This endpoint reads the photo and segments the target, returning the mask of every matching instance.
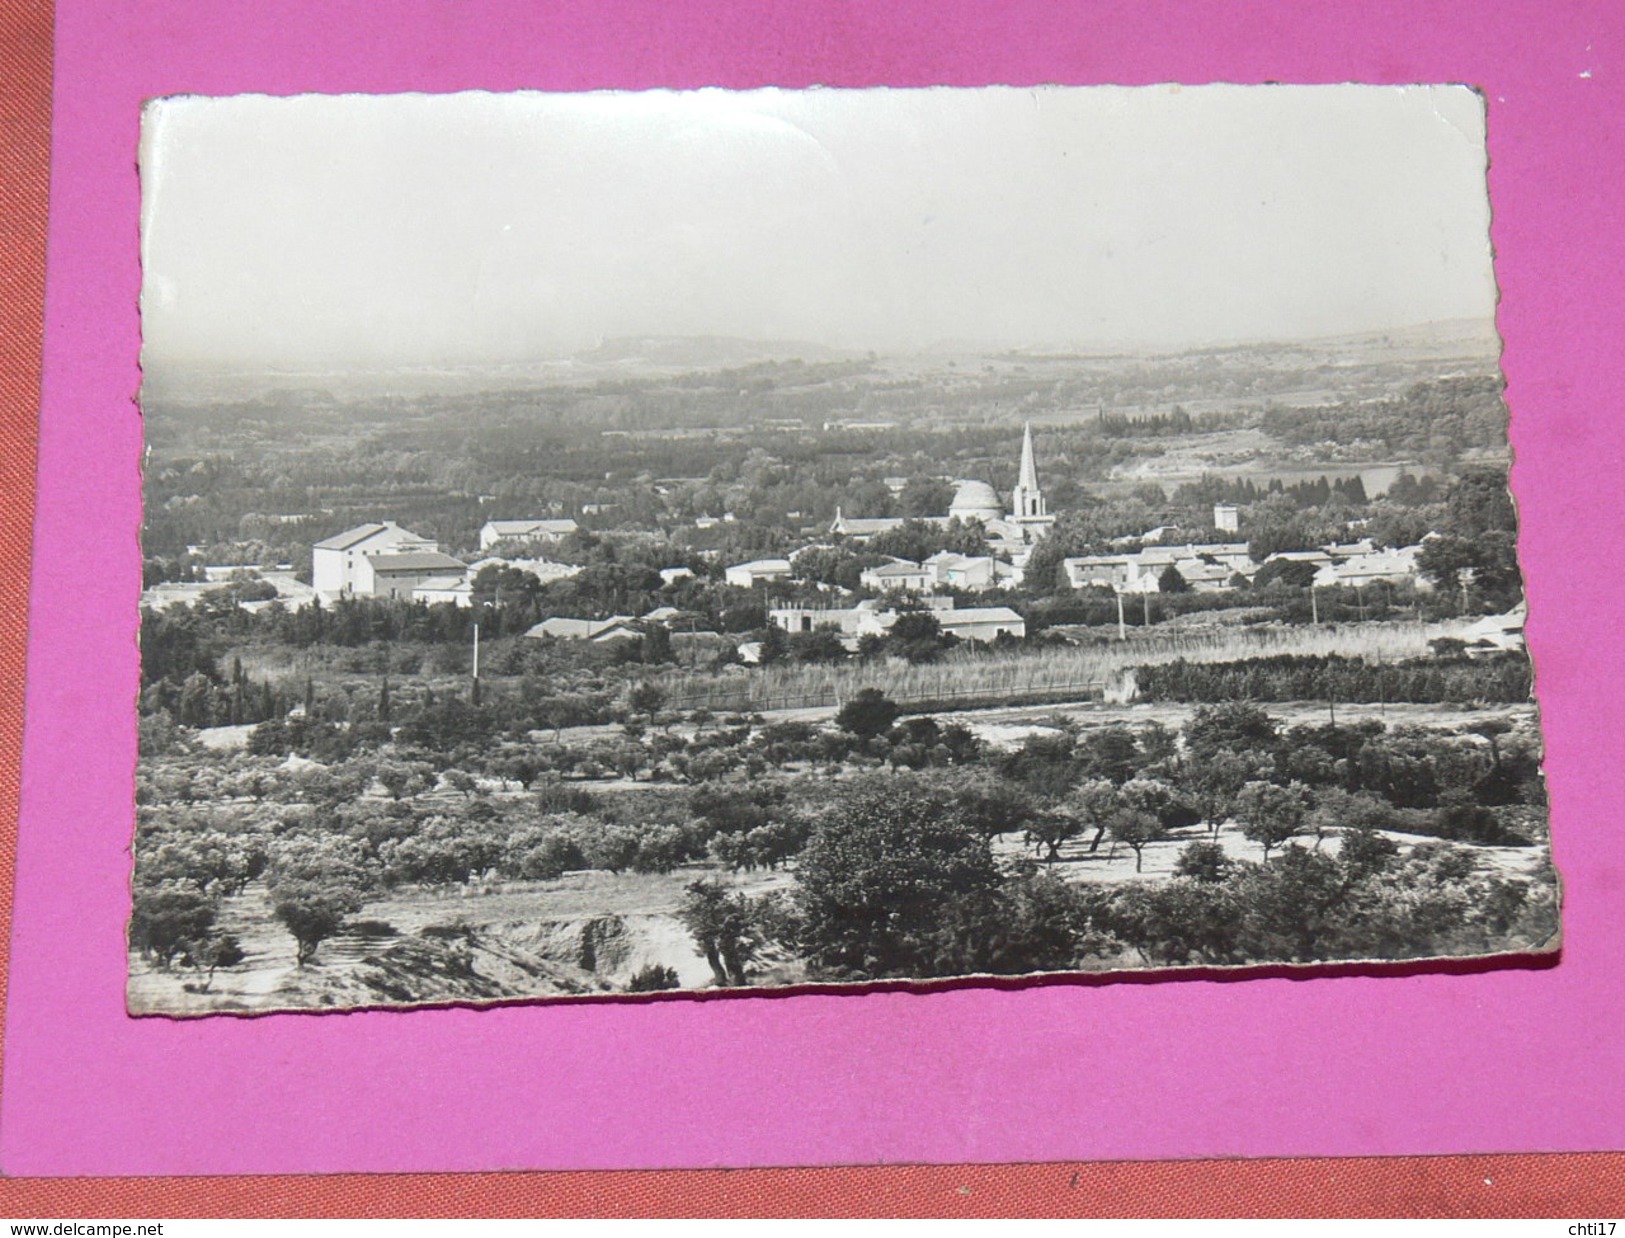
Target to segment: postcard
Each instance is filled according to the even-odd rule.
[[[150,103],[142,128],[143,592],[128,1004],[134,1014],[196,1015],[899,982],[1527,956],[1556,950],[1560,927],[1519,563],[1489,229],[1484,99],[1468,87],[1347,85],[180,97]]]

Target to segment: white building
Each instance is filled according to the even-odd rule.
[[[862,587],[882,592],[896,591],[931,592],[936,588],[937,578],[934,569],[909,560],[895,559],[888,563],[864,570],[859,578]]]
[[[1321,565],[1313,582],[1317,587],[1334,586],[1360,587],[1377,583],[1398,583],[1414,580],[1423,585],[1418,573],[1416,562],[1420,549],[1418,545],[1351,556]]]
[[[393,519],[357,526],[316,543],[313,549],[313,588],[324,598],[331,599],[348,594],[371,593],[371,576],[366,574],[367,588],[358,588],[358,582],[367,571],[365,564],[367,556],[385,553],[438,552],[438,543],[401,528]]]
[[[1186,558],[1175,561],[1172,566],[1177,570],[1190,588],[1196,592],[1212,592],[1232,587],[1232,581],[1238,573],[1231,567],[1197,558]],[[1157,578],[1160,589],[1161,572]]]
[[[991,556],[968,556],[949,551],[941,551],[927,559],[924,565],[932,570],[938,585],[965,591],[980,592],[996,589],[1019,583],[1020,573],[1018,569]]]
[[[769,621],[791,633],[804,633],[826,628],[837,631],[848,648],[854,649],[863,636],[870,635],[884,636],[898,620],[899,611],[883,608],[875,600],[866,600],[850,608],[780,607],[769,611]],[[942,631],[963,640],[991,642],[1004,633],[1022,639],[1026,634],[1025,620],[1014,610],[1005,607],[953,608],[951,599],[943,598],[932,603],[928,610],[936,618]]]
[[[479,545],[482,550],[503,541],[538,542],[554,541],[577,531],[578,525],[572,518],[555,519],[493,520],[486,522],[480,530]]]
[[[619,615],[599,620],[555,617],[544,620],[530,628],[524,635],[533,638],[551,638],[559,640],[583,640],[600,644],[623,639],[641,638],[642,633],[632,626],[632,616]]]
[[[1498,651],[1519,651],[1525,648],[1525,627],[1527,616],[1527,604],[1521,603],[1506,614],[1486,616],[1464,630],[1460,636],[1469,644],[1468,655],[1475,656],[1475,649],[1480,653]]]
[[[412,600],[426,604],[450,604],[464,608],[472,607],[472,579],[449,574],[426,579],[412,591]]]
[[[1219,503],[1214,506],[1214,527],[1225,532],[1239,532],[1239,509],[1235,504]]]
[[[1021,615],[1008,607],[983,607],[940,611],[935,612],[942,631],[966,641],[992,642],[1001,636],[1025,638],[1027,625]]]
[[[748,589],[756,584],[788,579],[792,573],[792,567],[788,559],[765,559],[730,566],[725,569],[724,578],[727,585]]]
[[[363,555],[356,571],[354,589],[355,595],[411,600],[418,589],[432,580],[443,581],[449,578],[464,579],[468,568],[460,561],[433,550],[423,551],[415,550]]]
[[[864,600],[851,607],[795,606],[776,607],[769,611],[769,621],[790,633],[804,633],[826,628],[836,630],[854,646],[858,637],[869,633],[883,634],[890,621],[895,619],[895,612],[883,610],[876,600]]]

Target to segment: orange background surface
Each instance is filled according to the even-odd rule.
[[[753,1170],[112,1179],[0,1179],[0,1216],[15,1218],[355,1217],[1010,1216],[1058,1217],[1535,1216],[1594,1218],[1625,1214],[1625,1153],[1367,1159],[977,1166],[903,1166]],[[0,0],[0,122],[5,162],[0,181],[0,986],[9,942],[23,712],[29,559],[42,341],[49,156],[52,11],[46,0]],[[1575,1098],[1575,1103],[1625,1103],[1625,1098]]]

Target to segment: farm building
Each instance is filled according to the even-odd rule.
[[[472,581],[466,577],[455,575],[430,577],[412,591],[412,600],[430,605],[447,603],[465,608],[472,607]]]
[[[613,616],[603,620],[590,620],[562,617],[555,617],[544,620],[529,629],[524,635],[536,639],[549,638],[560,640],[584,640],[596,643],[625,639],[640,638],[642,634],[632,626],[632,616]]]
[[[1026,622],[1020,614],[1007,607],[982,607],[939,611],[935,612],[943,633],[955,636],[964,641],[992,642],[1004,634],[1019,639],[1026,637]]]
[[[792,573],[792,567],[788,559],[765,559],[730,566],[725,569],[724,576],[727,585],[748,589],[759,583],[788,579]]]
[[[1412,546],[1402,548],[1357,555],[1320,566],[1314,581],[1315,586],[1329,586],[1340,585],[1358,587],[1382,582],[1396,583],[1415,580],[1419,586],[1427,583],[1418,577],[1416,562],[1420,547]]]
[[[482,527],[479,534],[479,545],[482,550],[504,541],[536,542],[554,541],[577,531],[578,525],[572,518],[557,519],[496,520],[488,521]]]
[[[431,580],[464,577],[467,571],[466,564],[436,551],[416,550],[362,555],[355,576],[354,592],[358,595],[385,598],[412,599],[416,590]]]
[[[329,599],[348,594],[370,593],[370,573],[367,588],[357,587],[364,573],[366,556],[390,553],[421,552],[438,552],[438,543],[403,528],[391,519],[357,526],[316,543],[313,549],[313,586],[319,595]]]

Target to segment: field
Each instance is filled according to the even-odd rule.
[[[1336,654],[1389,663],[1426,655],[1431,640],[1458,633],[1466,624],[1385,623],[1288,627],[1222,627],[1134,636],[1131,640],[1006,654],[956,654],[925,666],[890,662],[884,665],[771,667],[758,674],[719,683],[713,678],[674,679],[669,683],[673,707],[760,712],[837,705],[862,688],[876,688],[892,699],[925,708],[1023,700],[1063,701],[1102,695],[1119,700],[1132,694],[1132,668],[1174,661],[1223,662],[1285,654],[1316,656]]]

